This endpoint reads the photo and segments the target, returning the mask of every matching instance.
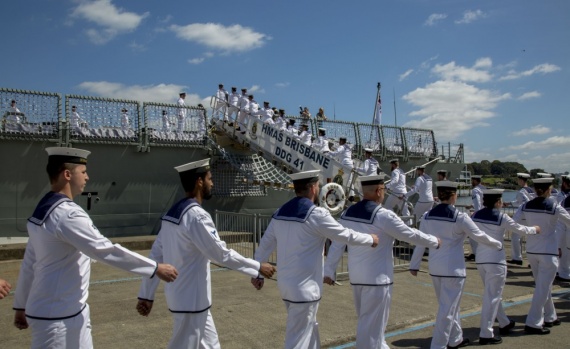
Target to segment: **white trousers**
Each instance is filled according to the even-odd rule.
[[[520,235],[513,232],[511,232],[511,259],[513,260],[522,261],[522,239]]]
[[[199,313],[173,313],[173,334],[167,348],[172,349],[220,349],[220,345],[215,325],[210,310]]]
[[[405,201],[400,199],[396,196],[395,195],[401,196],[399,195],[404,195],[405,194],[400,194],[394,193],[393,195],[391,194],[387,196],[385,203],[385,208],[392,210],[396,212],[396,209],[401,211],[401,216],[408,216],[410,215],[408,207],[405,203]],[[405,220],[406,223],[409,224],[409,220]]]
[[[449,346],[456,346],[463,341],[463,336],[460,319],[460,303],[466,278],[440,277],[432,276],[432,280],[438,301],[439,306],[434,329],[430,349],[445,349]]]
[[[85,309],[79,314],[71,318],[60,320],[43,320],[27,318],[32,333],[31,349],[65,349],[69,348],[86,349],[92,349],[93,347],[91,332],[90,313],[89,307],[87,304]]]
[[[484,284],[484,290],[480,324],[480,338],[494,338],[493,329],[494,322],[497,318],[500,328],[509,325],[510,321],[505,312],[502,306],[502,295],[505,283],[507,268],[505,265],[493,264],[477,264],[477,268]]]
[[[415,206],[414,207],[414,215],[416,219],[416,222],[419,223],[419,221],[423,214],[433,208],[434,202],[432,201],[430,202],[417,202]]]
[[[356,335],[356,349],[390,349],[385,340],[385,331],[388,321],[391,301],[392,285],[386,286],[362,286],[354,285],[353,290],[354,302],[358,319]]]
[[[184,131],[185,123],[185,118],[180,116],[178,116],[178,121],[177,132],[179,132],[180,133]]]
[[[476,254],[477,247],[478,245],[477,241],[473,240],[472,238],[468,238],[470,246],[471,246],[471,252],[472,254]]]
[[[320,349],[320,338],[316,318],[319,302],[301,303],[293,303],[286,301],[284,301],[287,312],[287,317],[285,341],[284,349]]]
[[[215,102],[214,113],[218,119],[228,120],[227,111],[227,106],[225,102],[219,100]]]
[[[530,309],[526,319],[525,325],[536,328],[541,328],[544,321],[551,322],[557,319],[556,313],[551,295],[551,290],[552,286],[558,266],[558,257],[550,255],[542,255],[527,253],[527,257],[531,266],[532,272],[535,282],[535,289],[532,300]]]
[[[564,245],[558,247],[561,249],[561,257],[559,258],[558,275],[563,278],[570,279],[570,250]]]
[[[248,115],[246,112],[242,111],[240,111],[238,115],[238,123],[243,132],[244,131],[245,131],[247,127],[248,119]]]
[[[236,120],[238,116],[239,112],[239,108],[236,106],[229,106],[228,111],[228,119],[230,120]],[[233,116],[233,119],[232,118]]]

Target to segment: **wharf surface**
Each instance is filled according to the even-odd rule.
[[[98,262],[93,264],[91,279],[89,301],[94,344],[96,348],[166,348],[172,329],[172,320],[165,301],[162,283],[158,290],[152,312],[149,317],[142,317],[134,310],[141,278]],[[240,273],[212,264],[212,291],[213,305],[211,309],[222,347],[227,349],[282,348],[284,343],[286,312],[274,280],[267,280],[263,289],[258,291],[253,288],[248,277]],[[429,348],[435,315],[437,311],[437,303],[430,276],[427,272],[427,263],[424,258],[422,270],[415,278],[404,269],[397,269],[395,274],[389,323],[386,331],[388,344],[392,348]],[[553,294],[561,326],[553,327],[550,336],[524,335],[524,321],[529,308],[534,288],[533,278],[525,260],[524,266],[510,266],[503,298],[506,313],[518,323],[511,335],[503,337],[503,344],[496,347],[511,348],[568,348],[570,336],[570,283],[554,282]],[[318,318],[322,348],[354,348],[356,323],[351,286],[347,280],[339,280],[342,285],[332,287],[325,285],[322,299],[319,307]],[[8,257],[2,258],[2,254],[18,255],[23,253],[24,243],[0,246],[0,277],[9,281],[14,286],[10,296],[0,301],[0,347],[9,349],[30,348],[30,330],[17,330],[13,325],[13,292],[16,288],[21,259]],[[477,346],[483,289],[482,282],[474,262],[467,262],[467,279],[461,303],[463,334]],[[148,255],[150,246],[154,237],[112,239],[144,255]],[[506,243],[506,252],[511,250]]]

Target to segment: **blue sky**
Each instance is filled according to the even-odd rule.
[[[541,168],[551,172],[570,171],[570,136],[566,125],[570,108],[570,1],[491,0],[469,1],[456,0],[280,1],[232,1],[20,0],[3,3],[3,19],[0,23],[3,40],[0,58],[0,87],[175,103],[179,90],[188,92],[187,104],[204,103],[214,94],[220,81],[227,87],[248,87],[258,102],[266,101],[295,115],[300,105],[309,107],[313,114],[323,106],[328,117],[357,122],[372,122],[377,81],[382,83],[383,124],[395,124],[394,101],[396,105],[397,125],[433,129],[439,145],[448,142],[466,144],[466,161],[495,160],[522,162],[528,169]]]

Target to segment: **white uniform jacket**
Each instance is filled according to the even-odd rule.
[[[300,135],[299,136],[300,141],[304,144],[310,146],[311,146],[312,142],[312,136],[310,132],[308,131],[302,131]]]
[[[185,101],[183,98],[179,98],[177,102],[178,108],[179,106],[178,114],[178,118],[180,119],[184,119],[186,116],[186,111],[187,111],[185,107]]]
[[[393,211],[386,209],[371,200],[363,200],[348,208],[341,216],[340,223],[345,227],[365,233],[379,235],[379,245],[373,249],[368,246],[348,246],[348,266],[351,285],[370,286],[383,286],[393,284],[393,247],[394,239],[402,240],[432,248],[438,248],[438,241],[436,237],[425,234],[418,230],[407,226]],[[331,244],[325,265],[325,275],[334,279],[336,267],[345,249],[346,244],[336,241]]]
[[[441,239],[441,245],[439,249],[430,248],[429,255],[429,271],[431,276],[440,277],[455,277],[466,278],[465,261],[463,247],[463,243],[466,236],[468,236],[479,243],[488,245],[498,250],[502,250],[503,244],[485,233],[479,229],[466,213],[460,212],[452,205],[441,203],[423,215],[421,227],[423,232],[433,235]],[[414,252],[409,270],[419,270],[419,266],[424,249],[417,246]]]
[[[551,255],[558,256],[558,245],[552,242],[558,241],[555,235],[557,221],[570,228],[570,214],[554,200],[550,198],[546,199],[542,197],[538,197],[519,207],[513,218],[518,224],[525,220],[525,224],[531,226],[538,225],[541,229],[540,234],[527,236],[526,249],[527,254]]]
[[[153,277],[157,267],[156,262],[112,243],[98,231],[85,211],[64,194],[50,192],[41,199],[27,225],[29,238],[21,268],[14,301],[14,310],[25,310],[27,317],[45,320],[59,320],[73,317],[82,312],[86,305],[92,258],[118,268],[141,275],[145,279]]]
[[[506,214],[497,209],[491,209],[486,207],[474,213],[472,219],[478,228],[493,238],[503,243],[504,241],[504,235],[507,230],[520,234],[536,234],[536,229],[533,227],[529,227],[518,224]],[[497,251],[496,248],[481,244],[477,245],[476,258],[476,264],[495,264],[506,265],[506,259],[504,250]]]
[[[431,177],[427,174],[423,174],[417,178],[415,182],[414,187],[408,192],[404,195],[407,199],[413,195],[418,192],[419,196],[418,202],[424,203],[433,202],[433,195],[432,188],[433,182]]]
[[[518,207],[527,202],[535,198],[536,194],[532,188],[528,187],[522,187],[517,193],[516,197],[514,201],[511,201],[511,205],[515,207]]]
[[[265,232],[255,253],[255,260],[262,262],[267,261],[271,253],[277,248],[277,267],[279,271],[278,284],[282,299],[289,302],[298,303],[320,301],[323,283],[323,259],[324,245],[327,238],[352,245],[360,245],[372,249],[373,238],[367,234],[362,234],[342,226],[334,219],[326,209],[314,205],[309,199],[302,197],[297,197],[290,200],[275,212],[270,223]]]
[[[379,164],[377,160],[375,158],[371,157],[372,158],[368,158],[363,162],[363,166],[357,169],[359,170],[356,170],[364,175],[364,176],[377,175],[377,171],[379,168]]]
[[[321,152],[325,153],[326,152],[330,152],[329,143],[328,139],[326,137],[322,136],[318,136],[317,140],[313,143],[313,147]]]
[[[558,236],[559,246],[561,248],[565,248],[570,250],[570,230],[562,221],[558,221],[556,228],[556,235]],[[570,213],[570,196],[568,196],[560,204],[566,211]]]
[[[342,144],[344,145],[339,145],[335,151],[331,151],[327,154],[332,157],[335,158],[344,166],[346,166],[352,168],[353,166],[352,156],[352,152],[351,147],[346,144]]]
[[[243,95],[239,97],[239,104],[240,112],[244,113],[245,114],[249,113],[249,105],[250,103],[248,97],[244,95]]]
[[[473,208],[475,212],[483,208],[483,190],[487,188],[480,184],[478,185],[472,189],[472,196]]]
[[[262,108],[261,111],[262,121],[263,123],[267,123],[274,124],[273,120],[274,112],[271,108]]]
[[[217,108],[218,108],[225,105],[228,97],[228,95],[225,89],[221,88],[223,89],[218,89],[216,93],[216,102],[215,104]]]
[[[162,224],[161,229],[152,247],[150,258],[160,263],[168,263],[176,267],[179,273],[176,281],[165,285],[165,294],[169,310],[176,313],[198,313],[208,310],[211,306],[211,287],[210,260],[243,273],[251,277],[257,277],[260,263],[242,256],[233,250],[226,248],[225,242],[221,241],[210,214],[201,207],[196,200],[185,198],[176,203],[162,218]],[[139,292],[138,299],[153,300],[159,280],[143,280]]]
[[[406,185],[406,177],[402,169],[398,168],[395,168],[391,173],[391,178],[390,182],[385,186],[394,193],[397,194],[404,194],[407,192]]]
[[[229,103],[231,106],[238,107],[239,105],[240,95],[236,92],[232,92],[229,96]]]

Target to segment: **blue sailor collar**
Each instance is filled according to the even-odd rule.
[[[191,198],[184,198],[179,201],[174,205],[170,209],[161,219],[179,225],[181,221],[182,216],[191,208],[195,206],[201,206],[195,199]]]
[[[427,180],[425,181],[432,181],[432,177],[427,174],[424,173],[422,176]]]
[[[503,216],[499,210],[494,208],[486,208],[486,207],[474,213],[472,220],[476,222],[495,225],[500,226],[503,218]]]
[[[279,220],[294,221],[300,222],[302,223],[306,221],[311,213],[316,207],[313,202],[307,198],[303,197],[295,197],[286,203],[279,209],[274,214],[272,218]]]
[[[528,187],[522,187],[521,190],[523,190],[530,194],[533,194],[534,192],[534,190],[530,187],[526,186]]]
[[[370,200],[365,199],[355,204],[350,207],[342,214],[341,219],[345,220],[365,223],[372,224],[377,212],[381,209],[381,205],[379,205],[375,202]]]
[[[521,210],[525,212],[548,213],[553,215],[555,213],[556,203],[552,198],[537,197],[524,204]]]
[[[63,202],[71,202],[72,200],[64,194],[53,192],[49,192],[42,198],[36,207],[32,215],[28,220],[30,222],[37,225],[42,225],[49,216],[53,210]]]
[[[449,204],[444,204],[442,203],[433,208],[432,210],[428,211],[424,218],[426,220],[435,220],[453,222],[457,221],[458,212],[454,206]]]

